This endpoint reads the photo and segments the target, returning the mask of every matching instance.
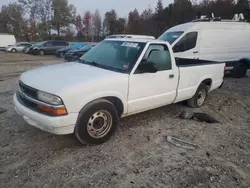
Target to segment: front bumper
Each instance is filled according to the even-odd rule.
[[[223,87],[224,83],[224,80],[221,85],[220,84],[219,89]]]
[[[71,113],[65,116],[53,117],[41,114],[30,109],[22,105],[18,100],[16,94],[14,94],[13,101],[14,99],[14,104],[16,112],[23,117],[23,118],[28,124],[38,128],[44,131],[49,132],[53,134],[62,135],[71,134],[74,132],[74,128],[78,117],[78,113]]]
[[[7,52],[11,52],[11,48],[6,48],[5,51]]]

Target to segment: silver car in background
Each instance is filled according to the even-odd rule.
[[[26,42],[22,42],[18,43],[14,44],[16,45],[11,45],[7,46],[5,50],[8,52],[13,52],[14,53],[18,52],[22,52],[22,51],[24,48],[32,45],[32,43]]]

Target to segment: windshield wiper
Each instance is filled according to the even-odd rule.
[[[101,64],[94,61],[90,62],[84,61],[86,60],[81,60],[83,63],[97,67],[102,68],[108,70],[113,70],[117,71],[118,70],[112,67]]]
[[[124,72],[122,70],[109,66],[98,63],[94,61],[90,62],[86,61],[82,59],[78,59],[79,62],[82,63],[86,64],[100,68],[103,68],[104,69],[113,71],[118,72]]]

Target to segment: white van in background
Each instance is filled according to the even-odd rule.
[[[175,57],[197,59],[213,61],[226,62],[226,70],[232,72],[232,76],[238,78],[244,77],[247,71],[250,67],[250,61],[246,58],[250,58],[250,23],[245,22],[227,21],[220,20],[216,21],[205,21],[199,20],[175,26],[171,28],[161,35],[158,39],[161,40],[168,41],[172,45]]]
[[[6,34],[1,34],[0,32],[0,50],[4,50],[7,46],[16,44],[16,39],[14,35]]]

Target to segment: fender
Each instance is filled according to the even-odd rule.
[[[81,109],[89,103],[93,101],[101,98],[110,97],[115,97],[121,100],[124,108],[124,113],[127,113],[127,106],[126,96],[124,96],[120,93],[116,91],[104,91],[100,92],[94,93],[88,96],[78,97],[76,98],[81,98],[81,100],[74,100],[76,101],[72,103],[72,98],[71,101],[67,102],[67,99],[65,102],[67,109],[70,113],[79,113]]]

